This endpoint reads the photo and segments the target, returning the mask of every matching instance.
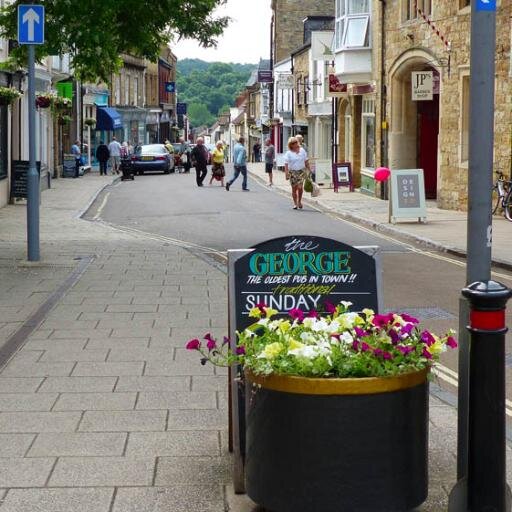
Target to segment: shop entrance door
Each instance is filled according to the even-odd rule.
[[[418,126],[418,168],[424,169],[425,193],[427,199],[435,199],[437,194],[437,163],[438,145],[439,123],[439,94],[434,94],[434,99],[430,101],[417,101]]]

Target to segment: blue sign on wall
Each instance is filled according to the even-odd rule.
[[[176,86],[175,82],[165,82],[165,91],[168,93],[174,93],[176,90]]]
[[[187,103],[177,103],[176,106],[176,113],[179,115],[186,115],[187,113]]]
[[[496,0],[477,0],[476,3],[476,11],[496,11]]]
[[[45,15],[44,6],[40,5],[18,5],[18,40],[19,44],[44,44],[44,17]]]

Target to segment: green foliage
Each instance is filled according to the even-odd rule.
[[[177,70],[177,88],[180,102],[189,103],[188,114],[193,127],[205,124],[212,124],[219,113],[229,110],[229,106],[234,104],[235,99],[245,86],[255,65],[251,64],[224,63],[218,62],[210,63],[197,59],[184,59],[178,61]],[[200,104],[205,109],[197,109]],[[210,115],[207,119],[205,111]]]
[[[204,47],[214,46],[217,38],[228,24],[229,19],[224,17],[215,17],[212,12],[219,6],[225,4],[226,0],[160,0],[152,2],[149,9],[147,3],[139,0],[65,0],[44,0],[46,20],[45,27],[46,44],[35,46],[38,60],[47,55],[59,55],[70,52],[72,64],[75,75],[83,80],[93,81],[102,80],[108,82],[111,74],[119,68],[121,62],[119,56],[122,52],[156,61],[159,54],[161,46],[180,37],[194,38]],[[17,5],[25,1],[17,0],[0,10],[0,34],[10,39],[17,39]],[[26,64],[27,47],[23,44],[13,52],[11,57],[13,64],[22,67]]]

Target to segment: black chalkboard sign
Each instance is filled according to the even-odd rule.
[[[13,160],[11,166],[11,198],[28,198],[27,180],[29,165],[29,161],[25,160]],[[40,178],[41,168],[41,162],[37,160],[36,167]]]
[[[71,154],[65,154],[63,158],[63,167],[62,176],[65,177],[75,177],[76,169],[76,160],[75,155]]]
[[[325,312],[325,301],[335,305],[343,301],[353,302],[352,311],[359,311],[365,308],[378,309],[376,262],[372,256],[358,249],[335,240],[313,236],[297,235],[269,240],[255,246],[251,252],[237,260],[235,264],[235,295],[237,330],[243,329],[255,321],[248,316],[250,310],[258,303],[264,303],[284,315],[295,308],[307,311],[315,310],[320,313]]]

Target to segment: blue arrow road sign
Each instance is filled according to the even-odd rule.
[[[19,5],[18,6],[18,44],[44,44],[44,15],[45,13],[43,5]]]
[[[496,11],[496,0],[477,0],[476,3],[476,11]]]

